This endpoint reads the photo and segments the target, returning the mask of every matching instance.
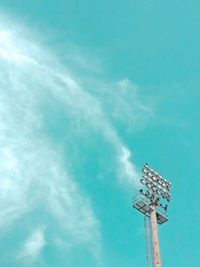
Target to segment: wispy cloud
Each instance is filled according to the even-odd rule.
[[[39,227],[41,228],[36,229],[32,232],[30,236],[24,243],[20,251],[16,257],[25,259],[29,261],[35,261],[38,257],[40,254],[46,243],[44,233],[44,227]]]
[[[130,152],[126,147],[122,146],[121,149],[121,153],[119,157],[119,160],[121,163],[119,170],[120,175],[120,179],[124,182],[124,177],[125,179],[125,180],[130,187],[131,184],[134,188],[135,187],[138,185],[139,177],[138,172],[136,168],[131,162],[130,160],[131,154]]]
[[[67,230],[77,242],[90,242],[98,240],[100,236],[98,228],[99,223],[93,213],[89,198],[83,195],[78,185],[63,164],[61,155],[42,132],[45,123],[45,118],[40,108],[43,103],[49,98],[49,92],[56,98],[61,93],[65,93],[61,89],[64,85],[58,75],[53,75],[53,64],[50,68],[43,57],[43,65],[41,65],[42,57],[42,53],[38,47],[30,44],[22,38],[20,43],[17,40],[17,33],[14,29],[10,30],[5,27],[6,31],[0,32],[0,56],[1,60],[0,64],[2,71],[0,75],[0,86],[1,90],[0,99],[0,126],[1,130],[0,139],[0,159],[1,163],[0,172],[1,179],[0,196],[0,226],[10,225],[24,214],[33,210],[35,206],[42,202],[53,216],[59,221],[63,228]],[[66,89],[66,98],[70,97],[69,93],[73,94],[73,89],[76,90],[76,85],[70,77],[66,77],[69,94]],[[40,61],[33,56],[40,54]],[[34,53],[37,49],[38,53]]]
[[[70,153],[65,152],[65,157],[63,158],[64,150],[60,147],[74,144],[80,139],[84,144],[86,132],[92,130],[92,134],[99,133],[113,148],[113,161],[117,161],[119,167],[116,173],[119,183],[134,187],[137,187],[137,169],[130,160],[131,152],[123,143],[117,131],[113,126],[112,118],[120,119],[120,114],[131,117],[130,103],[126,106],[127,98],[129,93],[125,92],[130,85],[129,81],[121,81],[118,85],[121,90],[117,98],[112,99],[115,94],[111,93],[110,88],[103,99],[102,95],[80,85],[76,80],[76,75],[72,76],[64,67],[60,65],[57,59],[45,49],[41,47],[32,39],[31,42],[19,35],[18,31],[13,25],[10,29],[5,22],[1,21],[0,40],[0,65],[1,69],[0,78],[0,167],[1,184],[0,189],[0,227],[11,224],[26,213],[31,212],[38,206],[43,205],[47,211],[60,225],[67,237],[70,233],[70,240],[73,244],[82,242],[95,244],[96,250],[100,248],[101,238],[99,227],[100,223],[95,216],[90,199],[80,188],[77,177],[73,175],[73,164]],[[32,254],[36,258],[41,249],[46,243],[44,236],[44,229],[38,228],[24,244],[22,255]],[[57,118],[61,115],[65,117],[64,124],[70,124],[62,131],[63,141],[56,145],[51,138],[52,130],[45,132],[51,123],[56,126],[52,128],[63,127],[63,121],[58,125]],[[112,109],[110,113],[108,107],[107,98],[111,102]],[[145,110],[144,106],[138,104],[139,110]],[[49,108],[47,115],[44,111]],[[53,118],[57,112],[59,116]],[[62,106],[61,112],[57,111]]]

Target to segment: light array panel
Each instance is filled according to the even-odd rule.
[[[156,194],[162,197],[168,201],[169,202],[170,202],[171,194],[171,185],[173,184],[157,172],[150,168],[147,163],[144,166],[143,170],[142,168],[143,175],[141,180],[140,180],[142,184],[147,186],[148,188],[148,190],[147,190],[149,194]]]

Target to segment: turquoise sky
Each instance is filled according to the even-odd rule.
[[[199,142],[200,126],[199,122],[200,78],[200,17],[199,13],[200,3],[196,0],[157,1],[153,0],[95,1],[89,0],[55,1],[0,0],[0,261],[0,267],[22,267],[26,266],[47,267],[145,267],[146,263],[143,216],[132,208],[132,196],[137,194],[139,186],[140,170],[146,161],[173,182],[172,200],[168,209],[169,221],[159,227],[163,267],[180,267],[198,266],[200,250],[200,196],[199,192],[200,184],[198,165],[200,147]]]

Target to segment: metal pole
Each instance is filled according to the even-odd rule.
[[[150,216],[151,228],[152,243],[153,247],[153,251],[154,267],[162,267],[161,258],[160,248],[159,241],[158,228],[157,221],[156,210],[156,206],[153,204],[151,204],[150,207],[151,207],[153,211],[152,211]]]

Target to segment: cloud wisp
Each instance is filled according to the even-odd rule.
[[[81,139],[84,144],[88,129],[92,129],[92,134],[98,133],[108,143],[113,147],[113,159],[119,167],[116,173],[120,184],[136,187],[138,178],[136,167],[130,161],[131,152],[123,143],[104,109],[104,100],[87,88],[81,86],[76,80],[64,67],[60,65],[57,59],[45,49],[39,46],[36,42],[27,40],[25,36],[18,36],[18,29],[14,26],[9,28],[4,21],[0,21],[0,65],[1,69],[0,78],[0,158],[1,165],[0,170],[1,181],[0,194],[0,227],[12,226],[15,221],[40,206],[44,207],[47,212],[59,223],[59,227],[64,230],[71,243],[90,243],[95,244],[96,250],[100,248],[101,238],[99,227],[100,223],[95,216],[90,199],[80,188],[77,177],[73,177],[73,164],[71,155],[63,152],[62,146],[67,147]],[[46,243],[43,228],[37,228],[29,239],[25,241],[21,258],[25,255],[32,255],[35,260]],[[60,143],[49,137],[56,128],[63,127],[63,122],[69,125],[62,132],[62,139]],[[120,87],[125,88],[128,82],[121,82]],[[59,124],[59,117],[64,115],[64,120]],[[66,163],[63,158],[63,154],[65,154]],[[130,110],[127,108],[126,114]],[[53,125],[53,129],[48,125]],[[46,129],[50,129],[49,133]]]
[[[44,247],[46,243],[44,233],[44,227],[39,227],[41,228],[36,229],[32,232],[30,236],[24,243],[20,252],[19,252],[17,257],[20,258],[28,259],[29,261],[33,261],[37,258]]]

